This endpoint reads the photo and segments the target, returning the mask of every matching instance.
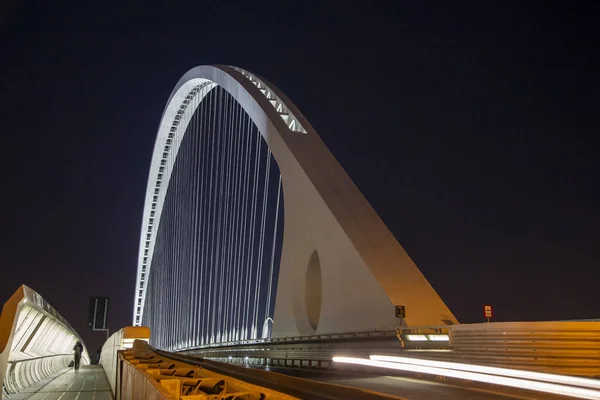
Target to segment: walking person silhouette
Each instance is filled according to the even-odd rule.
[[[74,352],[74,369],[76,373],[78,373],[80,365],[81,358],[83,350],[83,345],[78,340],[73,348]]]

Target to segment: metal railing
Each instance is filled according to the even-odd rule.
[[[484,365],[531,370],[541,372],[596,377],[600,377],[600,321],[596,320],[580,321],[516,322],[500,322],[443,326],[401,328],[395,331],[377,331],[262,339],[233,343],[216,344],[182,352],[182,354],[208,358],[217,361],[241,364],[255,364],[275,366],[326,368],[332,366],[331,359],[335,356],[364,357],[372,354],[397,355],[436,360],[460,361]],[[438,341],[446,337],[450,340]]]
[[[215,361],[239,364],[274,366],[307,367],[327,368],[332,366],[332,358],[339,355],[358,357],[366,356],[375,353],[394,355],[410,349],[421,349],[436,350],[448,348],[448,326],[429,326],[423,327],[399,328],[395,330],[350,332],[278,338],[248,340],[241,342],[215,344],[177,353],[210,359]],[[428,340],[429,336],[446,336],[446,341],[434,340]],[[414,340],[415,336],[425,338],[422,340]]]
[[[321,342],[374,340],[387,339],[394,337],[398,340],[400,335],[404,336],[414,334],[448,334],[450,326],[445,325],[443,326],[403,327],[394,329],[350,332],[317,334],[300,336],[293,336],[278,338],[266,338],[209,344],[184,351],[185,352],[197,352],[208,351],[215,348],[219,349],[241,347],[263,345],[274,345],[290,343],[310,343]],[[432,344],[432,348],[447,347],[443,343]],[[423,347],[423,343],[414,343],[407,347]]]
[[[596,377],[600,376],[600,321],[544,321],[542,322],[504,322],[458,325],[451,329],[450,334],[452,352],[450,359],[495,366],[532,370],[543,372]]]

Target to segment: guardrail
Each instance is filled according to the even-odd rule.
[[[113,395],[116,395],[117,389],[120,385],[120,380],[121,374],[117,372],[118,360],[118,352],[122,350],[131,349],[135,340],[141,340],[149,343],[150,335],[150,330],[148,327],[136,326],[129,326],[121,329],[109,337],[104,344],[101,351],[99,363],[103,368],[107,377]]]
[[[241,342],[217,344],[180,352],[182,354],[202,357],[221,362],[244,364],[253,364],[273,366],[310,367],[325,368],[332,366],[332,356],[343,355],[355,357],[364,357],[375,352],[383,354],[397,354],[404,350],[425,349],[432,350],[447,349],[449,345],[448,326],[429,326],[423,327],[399,328],[395,330],[355,332],[301,336],[293,337],[249,340]]]
[[[333,365],[331,361],[333,356],[367,357],[371,354],[396,355],[436,360],[461,361],[478,364],[559,374],[600,377],[600,321],[595,320],[579,321],[517,322],[500,322],[446,326],[401,328],[395,331],[381,331],[305,336],[275,339],[261,339],[229,344],[213,345],[181,352],[183,354],[204,357],[217,361],[242,364],[255,364],[275,366],[328,368]]]
[[[67,368],[69,364],[73,359],[73,348],[76,342],[81,340],[77,333],[63,317],[40,295],[29,287],[22,285],[3,306],[0,316],[0,384],[5,395],[18,393],[39,381]],[[85,346],[81,361],[82,365],[89,364],[89,357]]]
[[[292,342],[266,343],[258,345],[243,345],[216,347],[186,351],[179,354],[205,358],[221,362],[275,366],[313,367],[324,368],[330,367],[332,357],[339,354],[350,355],[358,357],[367,355],[373,352],[388,352],[392,349],[402,350],[401,346],[394,334],[386,337],[379,337],[375,340],[352,341],[348,340],[328,340],[304,342]]]
[[[381,338],[395,337],[400,340],[406,342],[405,346],[409,348],[422,347],[429,347],[425,343],[429,339],[421,340],[411,340],[410,337],[415,336],[447,335],[451,326],[446,325],[442,326],[402,327],[394,329],[335,333],[319,334],[300,336],[294,336],[278,338],[270,338],[252,339],[233,342],[224,342],[205,345],[188,351],[202,351],[214,348],[231,348],[235,347],[290,343],[305,343],[335,341],[374,340]],[[430,348],[448,347],[442,341],[432,340]],[[448,342],[448,337],[444,340]]]
[[[453,351],[450,358],[456,361],[465,361],[479,364],[538,371],[550,373],[600,377],[600,321],[549,321],[547,322],[502,322],[460,325],[454,326],[450,332],[451,346]]]

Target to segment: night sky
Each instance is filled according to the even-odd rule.
[[[3,2],[0,10],[0,119],[2,178],[0,202],[0,302],[4,302],[23,282],[39,292],[77,328],[92,349],[103,337],[87,331],[87,303],[90,295],[111,297],[110,328],[114,330],[131,323],[139,234],[148,170],[160,116],[173,86],[188,69],[202,64],[231,64],[262,75],[281,89],[304,113],[362,192],[461,322],[482,321],[482,305],[493,304],[496,320],[526,320],[600,318],[600,216],[598,108],[600,104],[599,2],[546,2],[354,1],[202,2],[17,1]]]

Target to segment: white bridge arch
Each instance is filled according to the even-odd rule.
[[[406,323],[411,326],[437,325],[457,322],[453,315],[327,148],[311,125],[295,106],[276,88],[265,80],[238,68],[220,65],[195,67],[182,77],[171,94],[161,120],[152,158],[143,215],[134,306],[134,325],[140,325],[144,311],[145,295],[157,232],[170,178],[171,168],[163,168],[174,163],[186,128],[195,110],[190,105],[195,104],[217,85],[227,91],[249,116],[264,138],[280,169],[284,195],[284,223],[283,244],[274,313],[272,335],[278,337],[312,334],[387,329],[397,325],[393,306],[404,305],[407,311]]]

